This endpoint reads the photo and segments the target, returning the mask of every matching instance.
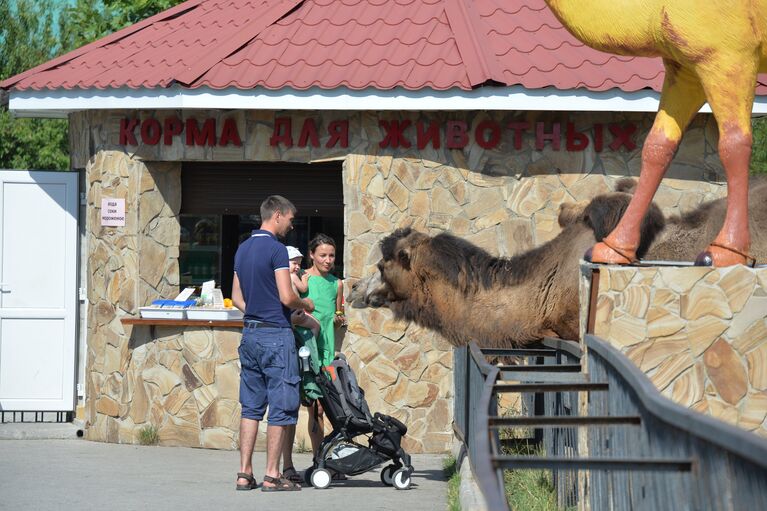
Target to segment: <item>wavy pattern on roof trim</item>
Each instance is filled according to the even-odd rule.
[[[483,86],[520,85],[529,89],[543,88],[634,91],[647,88],[660,90],[664,73],[660,59],[622,57],[602,53],[584,46],[566,31],[542,0],[190,0],[167,11],[1,83],[0,87],[21,90],[140,88],[153,89],[180,85],[190,88],[295,89],[348,87],[352,89],[467,90]],[[760,75],[756,94],[767,95],[767,76]]]

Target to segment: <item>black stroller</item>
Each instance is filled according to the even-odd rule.
[[[338,355],[333,362],[317,375],[316,381],[323,395],[320,402],[333,428],[320,445],[312,466],[303,473],[305,482],[318,489],[328,488],[332,480],[331,471],[353,476],[366,472],[388,461],[392,462],[381,471],[382,484],[404,490],[410,487],[413,470],[410,456],[401,448],[401,438],[407,433],[407,427],[394,417],[378,413],[371,415],[362,390],[358,386],[356,378],[343,355]],[[355,437],[367,435],[368,446],[355,442]]]

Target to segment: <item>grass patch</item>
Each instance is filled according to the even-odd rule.
[[[158,428],[153,425],[146,425],[139,430],[138,435],[138,440],[141,445],[154,445],[158,444],[159,440]]]
[[[547,470],[518,469],[504,471],[504,481],[506,497],[511,509],[516,509],[528,511],[557,511],[558,509],[555,489],[552,480],[551,472]],[[515,456],[541,456],[546,455],[542,447],[524,442],[507,443],[503,449],[505,454]],[[499,436],[501,440],[518,440],[532,437],[535,431],[531,428],[505,428],[500,431]],[[528,415],[520,411],[523,403],[515,403],[501,410],[501,415],[509,417],[515,417]]]
[[[550,472],[546,470],[538,470],[527,469],[523,470],[505,470],[504,478],[506,497],[511,508],[529,511],[557,511],[556,493],[553,485]],[[533,446],[520,445],[510,450],[507,454],[521,456],[540,456],[544,454],[542,448]]]
[[[443,472],[448,482],[447,505],[448,511],[461,511],[459,494],[460,492],[460,473],[457,469],[457,463],[455,458],[451,455],[443,460]]]

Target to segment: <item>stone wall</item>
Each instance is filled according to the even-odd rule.
[[[181,161],[282,161],[307,162],[331,159],[342,160],[345,215],[345,271],[348,285],[374,271],[380,255],[376,242],[397,227],[408,225],[433,234],[448,229],[498,255],[510,256],[552,239],[558,232],[557,215],[560,203],[583,200],[612,189],[618,177],[639,175],[641,142],[650,127],[653,115],[479,112],[427,113],[288,112],[248,111],[111,112],[74,113],[70,119],[74,166],[87,168],[89,299],[87,410],[88,439],[134,442],[136,429],[149,420],[161,429],[163,442],[213,446],[205,430],[214,428],[217,448],[237,444],[237,433],[232,423],[205,421],[214,405],[216,418],[240,413],[231,396],[217,401],[212,389],[218,388],[218,371],[235,371],[235,362],[219,358],[218,350],[231,351],[216,343],[218,332],[210,334],[214,348],[204,358],[184,346],[188,334],[160,332],[162,341],[123,328],[119,319],[138,315],[138,307],[177,293]],[[452,352],[447,341],[414,325],[394,321],[388,310],[351,311],[343,348],[367,393],[371,409],[396,416],[410,426],[405,446],[410,451],[444,452],[452,441]],[[720,163],[715,153],[717,129],[709,115],[695,118],[656,200],[668,213],[684,211],[724,193]],[[504,126],[517,122],[573,123],[575,130],[590,136],[593,125],[632,122],[638,126],[636,150],[595,150],[592,138],[584,151],[565,151],[564,131],[561,150],[554,150],[549,142],[537,149],[535,130],[527,131],[516,148],[513,133],[505,131],[495,149],[484,149],[474,140],[474,129],[485,120]],[[119,120],[136,116],[143,120],[155,115],[217,119],[219,130],[224,120],[234,118],[243,146],[188,146],[177,136],[168,144],[120,146]],[[276,118],[292,117],[294,140],[306,117],[314,118],[319,129],[319,147],[270,145]],[[126,197],[128,224],[123,228],[99,227],[100,197]],[[382,148],[386,133],[379,120],[409,122],[409,142]],[[449,121],[465,122],[469,129],[468,145],[461,149],[448,149],[444,129]],[[441,126],[441,145],[429,144],[418,150],[413,129],[417,121]],[[348,147],[325,147],[330,138],[325,127],[337,120],[349,121]],[[142,385],[147,396],[147,413],[130,412]],[[203,384],[190,391],[189,373]],[[177,426],[184,435],[167,432]]]
[[[694,267],[626,268],[604,266],[599,269],[599,290],[594,322],[594,333],[622,351],[649,377],[662,394],[683,406],[708,414],[767,438],[767,269],[752,269],[741,266],[719,269]]]
[[[128,416],[135,383],[130,371],[135,370],[133,358],[135,345],[119,319],[139,313],[137,308],[157,298],[176,295],[178,291],[178,248],[180,233],[178,218],[180,203],[180,164],[149,162],[132,159],[122,151],[99,151],[86,167],[88,188],[86,225],[88,252],[88,317],[86,383],[86,430],[88,438],[101,440],[114,437]],[[117,228],[100,226],[101,198],[120,198],[126,201],[126,226]]]

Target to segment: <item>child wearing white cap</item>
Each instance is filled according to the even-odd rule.
[[[301,264],[303,257],[302,253],[295,247],[291,246],[286,246],[290,264],[289,270],[291,281],[294,291],[298,296],[301,293],[306,293],[308,285],[301,280]],[[301,309],[298,309],[292,312],[291,319],[293,325],[302,327],[311,330],[313,335],[317,338],[320,328],[320,323],[310,314]]]

